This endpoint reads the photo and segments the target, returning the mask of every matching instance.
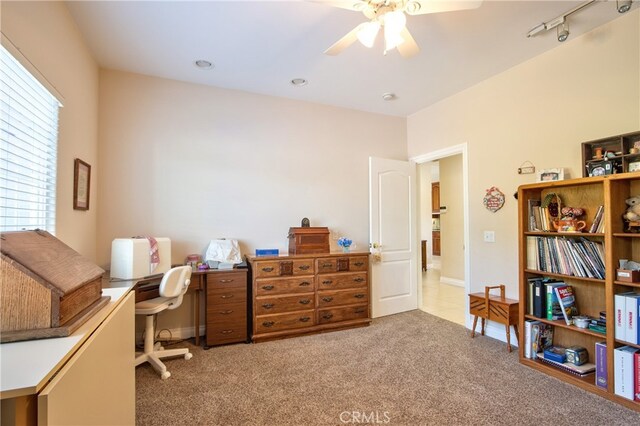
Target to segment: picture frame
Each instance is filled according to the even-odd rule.
[[[542,169],[537,172],[537,182],[556,181],[564,180],[564,168],[554,168],[552,169]]]
[[[90,187],[91,165],[77,158],[74,161],[74,175],[73,198],[73,208],[76,210],[89,210],[90,200]]]
[[[638,161],[634,162],[630,162],[628,166],[628,171],[631,172],[640,171],[640,162]]]

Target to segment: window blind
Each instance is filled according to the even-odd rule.
[[[22,66],[4,47],[0,47],[0,219],[0,231],[31,229],[43,229],[55,234],[56,189],[56,175],[59,101]]]

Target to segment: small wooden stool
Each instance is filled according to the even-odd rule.
[[[474,315],[473,327],[471,337],[475,337],[475,333],[478,317],[481,317],[481,335],[485,335],[485,320],[492,320],[505,325],[506,329],[507,349],[511,353],[510,336],[510,326],[513,325],[516,338],[519,343],[519,335],[517,322],[519,311],[519,301],[505,298],[505,285],[499,285],[497,286],[485,286],[485,293],[477,293],[469,294],[470,300],[470,314]],[[500,289],[500,296],[490,296],[490,289]]]

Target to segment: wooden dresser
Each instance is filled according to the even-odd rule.
[[[248,256],[252,282],[252,338],[254,342],[311,333],[369,325],[370,321],[369,253],[356,253],[314,254],[265,257]]]
[[[234,269],[232,270],[210,270],[203,274],[206,294],[205,347],[233,343],[248,342],[248,333],[247,318],[248,314],[247,269]]]

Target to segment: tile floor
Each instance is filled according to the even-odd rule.
[[[422,272],[422,279],[423,301],[422,310],[447,320],[465,326],[466,293],[463,287],[448,284],[440,283],[440,270],[435,268],[429,268],[426,272]]]

